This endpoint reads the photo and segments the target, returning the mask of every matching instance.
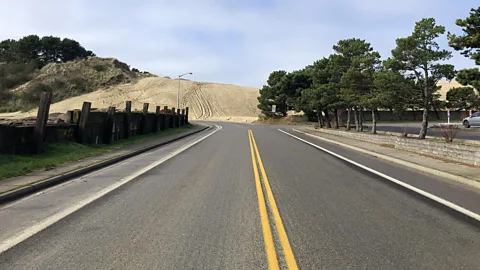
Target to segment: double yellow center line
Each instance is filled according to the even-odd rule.
[[[263,164],[252,130],[248,130],[248,131],[252,162],[257,193],[261,223],[267,258],[269,269],[280,269],[278,261],[274,238],[273,239],[272,229],[276,230],[278,237],[288,269],[298,269],[292,250],[275,201]],[[276,228],[271,227],[267,209],[268,206]],[[265,200],[265,198],[262,186],[262,182],[260,178],[259,169],[263,180],[263,184],[266,192],[268,201]]]

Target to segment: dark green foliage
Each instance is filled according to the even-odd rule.
[[[465,35],[459,36],[449,33],[448,37],[449,39],[449,45],[459,52],[460,50],[462,55],[470,58],[475,61],[476,65],[480,65],[480,7],[476,9],[471,9],[470,15],[465,19],[458,19],[455,24],[461,27],[464,34]],[[460,70],[457,76],[457,81],[464,85],[471,85],[480,90],[480,71],[477,67],[471,69],[466,69]]]
[[[475,93],[473,88],[469,87],[457,87],[459,88],[454,88],[450,89],[447,93],[448,106],[449,108],[458,109],[462,109],[466,111],[471,108],[471,107],[476,105],[478,99]]]
[[[463,69],[459,71],[456,77],[456,80],[463,85],[471,85],[477,89],[480,89],[480,69],[478,68],[472,68],[470,69]]]
[[[22,38],[17,41],[11,39],[0,42],[0,63],[14,63],[25,64],[34,61],[38,61],[41,66],[51,63],[55,63],[71,61],[77,58],[82,58],[95,55],[92,52],[87,50],[76,41],[68,38],[60,39],[59,37],[47,36],[41,38],[36,35],[30,35]]]
[[[385,63],[391,68],[397,70],[414,74],[418,88],[422,97],[423,117],[422,128],[418,138],[425,139],[428,125],[428,114],[430,109],[434,104],[435,96],[433,95],[438,89],[436,86],[438,81],[443,78],[452,79],[455,75],[454,66],[447,64],[438,64],[441,62],[449,59],[453,56],[449,51],[440,49],[436,39],[446,32],[443,26],[436,25],[435,18],[426,18],[416,23],[413,34],[405,38],[400,38],[396,40],[397,47],[392,50],[392,57]]]
[[[480,7],[476,9],[471,9],[469,17],[465,19],[457,19],[456,25],[461,27],[465,35],[459,36],[449,33],[448,35],[449,41],[449,45],[456,50],[461,51],[461,54],[474,60],[475,60],[476,64],[480,66]]]

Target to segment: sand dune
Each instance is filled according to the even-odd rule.
[[[210,83],[181,80],[180,108],[190,107],[190,119],[201,120],[242,122],[251,122],[256,121],[261,110],[257,109],[259,89],[226,84]],[[154,112],[156,106],[162,106],[177,107],[177,99],[178,80],[155,77],[149,77],[131,83],[114,86],[52,104],[50,109],[50,113],[64,113],[69,110],[80,109],[84,101],[92,102],[92,108],[107,108],[114,105],[118,110],[124,110],[126,100],[132,100],[132,110],[142,110],[144,102],[150,104],[149,111]],[[460,87],[461,85],[455,81],[449,82],[442,81],[437,84],[442,86],[440,99],[444,100],[449,89],[453,87]],[[0,118],[16,118],[31,117],[36,115],[36,109],[26,113],[10,113],[0,114]]]
[[[190,107],[190,119],[225,121],[248,122],[256,120],[260,112],[257,107],[258,102],[257,97],[259,93],[257,88],[253,88],[224,84],[197,82],[186,80],[181,80],[180,108]],[[119,110],[123,110],[125,106],[125,101],[132,100],[132,110],[142,110],[144,103],[150,103],[149,110],[154,112],[156,106],[162,106],[176,107],[177,103],[177,98],[178,80],[174,80],[166,78],[152,77],[141,79],[134,83],[125,84],[100,90],[80,96],[74,97],[51,105],[50,113],[64,113],[68,110],[80,109],[84,101],[92,102],[92,108],[106,108],[110,106],[115,106]],[[36,110],[25,113],[19,113],[1,114],[0,117],[13,118],[36,116]]]

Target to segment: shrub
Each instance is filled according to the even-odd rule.
[[[102,64],[94,64],[92,68],[98,72],[103,72],[107,70],[109,68],[106,65]]]
[[[20,63],[11,63],[0,65],[0,88],[11,89],[15,87],[25,83],[32,79],[33,76],[38,67],[38,63],[34,62],[31,62],[26,64]]]
[[[24,106],[23,110],[25,111],[30,109],[34,107],[39,104],[41,93],[44,92],[52,92],[52,88],[48,85],[41,83],[31,83],[21,94],[21,99]]]
[[[441,130],[442,136],[446,142],[450,143],[451,142],[454,140],[460,130],[461,126],[460,124],[441,124],[439,125]]]

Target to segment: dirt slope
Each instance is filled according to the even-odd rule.
[[[197,82],[185,80],[181,80],[181,89],[180,100],[181,108],[188,106],[190,109],[190,118],[193,119],[242,122],[250,122],[256,120],[260,112],[257,108],[257,103],[258,89],[225,84]],[[166,78],[152,77],[140,79],[136,82],[109,87],[93,92],[64,100],[60,102],[52,104],[50,110],[51,113],[64,113],[68,110],[77,109],[81,109],[82,103],[86,101],[92,102],[92,108],[106,108],[110,106],[115,106],[118,110],[123,110],[125,106],[125,101],[132,100],[132,109],[141,110],[143,107],[143,103],[150,103],[150,111],[155,111],[155,106],[162,106],[176,107],[177,103],[177,98],[178,80],[174,80]],[[34,110],[27,113],[20,113],[0,114],[0,118],[4,117],[8,118],[12,117],[16,118],[34,116],[37,112]]]

